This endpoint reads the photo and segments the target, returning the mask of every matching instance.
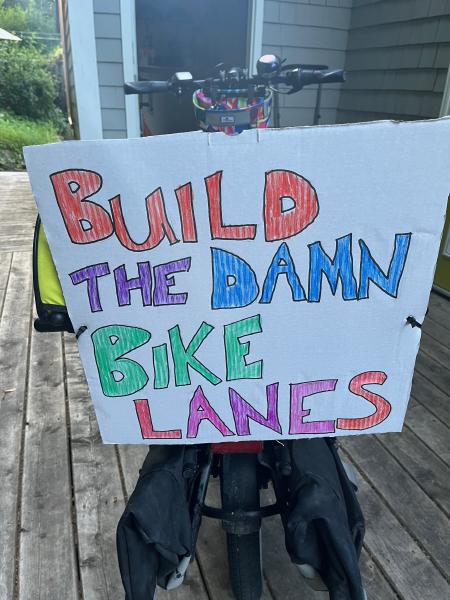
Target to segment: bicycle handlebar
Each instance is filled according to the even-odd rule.
[[[200,88],[214,89],[219,93],[247,95],[249,88],[265,88],[280,84],[286,85],[291,88],[288,93],[294,93],[301,90],[304,86],[315,84],[338,83],[345,81],[345,71],[341,69],[328,71],[320,69],[306,69],[296,66],[292,68],[285,66],[281,72],[268,76],[262,76],[229,78],[212,78],[200,80],[195,80],[187,73],[183,73],[183,78],[179,78],[176,73],[171,79],[164,81],[141,81],[125,83],[125,94],[151,94],[171,91],[179,95],[189,91],[192,92]]]
[[[166,92],[171,90],[171,84],[170,80],[168,81],[145,81],[129,82],[124,84],[125,94],[148,94]]]

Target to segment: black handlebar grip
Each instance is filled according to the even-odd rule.
[[[336,83],[345,82],[345,72],[342,68],[337,70],[329,71],[322,74],[319,78],[319,83]]]
[[[124,90],[126,95],[135,94],[146,94],[161,93],[169,91],[171,88],[170,82],[166,81],[139,81],[135,82],[128,82],[124,84]]]

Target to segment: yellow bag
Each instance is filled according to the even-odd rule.
[[[73,328],[69,317],[62,290],[40,217],[38,215],[35,227],[33,249],[33,280],[35,301],[38,317],[34,323],[35,329],[39,331],[66,331],[73,332]]]

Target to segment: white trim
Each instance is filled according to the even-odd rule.
[[[443,95],[440,112],[440,117],[450,115],[450,63],[449,65],[445,87],[444,90]]]
[[[100,102],[94,20],[94,13],[93,0],[67,0],[68,15],[70,31],[75,92],[80,139],[102,139],[103,135]]]
[[[263,27],[264,17],[264,0],[251,0],[249,6],[249,16],[248,39],[248,59],[247,64],[250,74],[256,74],[256,63],[262,52]]]
[[[120,0],[121,26],[122,48],[122,57],[123,63],[124,81],[136,81],[138,77],[137,56],[136,25],[135,0]],[[127,129],[127,136],[130,138],[141,136],[140,127],[139,102],[137,95],[125,95],[125,105]]]

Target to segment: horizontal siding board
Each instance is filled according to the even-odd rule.
[[[103,13],[120,14],[120,0],[94,0],[94,13]]]
[[[405,21],[409,21],[413,19],[424,18],[429,17],[430,7],[430,0],[394,0],[384,0],[375,4],[367,5],[354,8],[352,14],[352,29],[383,24]]]
[[[448,70],[439,70],[437,73],[433,88],[433,91],[436,92],[443,93],[444,91],[447,78]]]
[[[264,22],[268,22],[277,23],[280,21],[280,4],[278,1],[266,0],[264,3]]]
[[[339,121],[365,120],[380,118],[413,119],[438,117],[450,56],[450,0],[354,0],[346,64],[348,76],[340,97],[338,116]]]
[[[100,100],[102,108],[125,109],[125,99],[124,92],[122,87],[100,86]]]
[[[343,68],[345,61],[345,50],[320,49],[296,48],[292,47],[281,47],[281,57],[289,63],[325,64],[332,68]]]
[[[429,11],[429,16],[445,15],[450,13],[450,0],[431,0]]]
[[[275,46],[263,43],[262,48],[262,54],[275,54],[279,56],[281,56],[282,50],[281,46]]]
[[[97,36],[96,40],[97,56],[97,62],[111,62],[122,63],[122,44],[120,39],[98,38]]]
[[[352,31],[349,37],[348,49],[351,50],[379,47],[395,47],[400,45],[415,44],[422,44],[436,41],[439,27],[439,19],[433,19],[431,20],[421,20],[390,24],[386,24]]]
[[[379,90],[383,89],[388,90],[399,90],[422,91],[433,90],[435,85],[437,74],[436,70],[430,70],[411,69],[409,70],[391,70],[353,71],[348,72],[345,87],[346,90],[365,90]]]
[[[118,87],[122,86],[124,82],[123,69],[122,64],[110,63],[99,63],[98,66],[99,86],[114,86]]]
[[[316,103],[317,93],[317,89],[307,88],[295,95],[280,96],[282,101],[281,106],[290,108],[294,107],[305,108],[310,108],[314,109]],[[335,109],[338,105],[340,90],[332,89],[324,89],[322,92],[321,105],[323,109]]]
[[[103,131],[103,135],[104,139],[122,139],[127,138],[127,131],[125,130],[110,130],[104,129]]]
[[[435,41],[439,43],[446,43],[450,42],[450,15],[446,16],[447,17],[442,17],[439,21],[438,30],[437,35]]]
[[[313,109],[291,107],[287,107],[283,109],[281,117],[281,127],[290,127],[304,125],[313,125],[314,111]],[[320,124],[330,124],[336,122],[336,109],[323,109],[321,112],[321,117]]]
[[[103,128],[106,130],[126,130],[126,120],[125,111],[121,109],[116,109],[102,108],[101,112],[102,114],[102,118]]]
[[[326,64],[333,68],[343,68],[345,61],[345,55],[351,18],[351,0],[277,0],[265,0],[265,8],[263,38],[263,52],[277,54],[288,63]],[[281,126],[290,126],[313,123],[317,88],[310,88],[292,96],[280,96],[279,105]],[[326,116],[325,122],[332,122],[336,117],[336,110],[339,103],[340,86],[326,86],[323,91],[322,106]]]
[[[419,67],[424,68],[430,68],[434,66],[438,45],[436,44],[431,44],[422,47],[421,55],[419,63]]]
[[[318,27],[339,29],[347,31],[350,25],[351,10],[347,8],[339,8],[331,6],[320,6],[292,4],[281,4],[279,7],[279,19],[280,23],[289,24],[295,24],[305,26],[313,26]]]
[[[365,69],[369,70],[374,69],[394,69],[413,68],[419,66],[422,54],[422,47],[419,45],[415,46],[386,48],[374,48],[363,50],[349,51],[347,54],[346,68],[348,71]]]
[[[448,68],[450,60],[450,45],[442,45],[437,48],[437,50],[434,65],[434,67],[440,69],[444,69]]]
[[[264,27],[264,42],[268,44],[277,45],[282,41],[283,46],[299,47],[324,49],[325,48],[340,49],[345,50],[347,42],[347,32],[342,30],[327,28],[280,24],[267,23]]]
[[[355,109],[368,112],[389,114],[397,118],[399,114],[430,118],[438,115],[441,95],[431,92],[410,92],[379,90],[348,90],[343,88],[341,92],[339,110],[351,110]]]
[[[112,14],[98,13],[94,15],[94,23],[96,38],[110,38],[121,39],[121,26],[120,15]]]

